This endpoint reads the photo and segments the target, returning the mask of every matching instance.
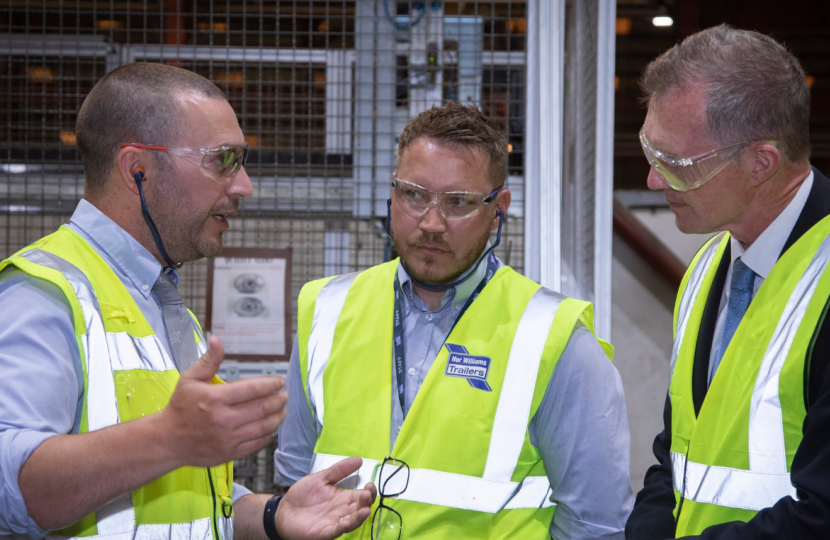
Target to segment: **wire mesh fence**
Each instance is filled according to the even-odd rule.
[[[175,0],[136,1],[62,0],[8,0],[0,5],[0,228],[0,252],[5,257],[67,222],[83,191],[83,173],[74,134],[78,109],[93,85],[112,69],[131,62],[163,62],[198,72],[223,89],[236,113],[252,153],[246,169],[254,185],[254,196],[244,201],[223,242],[232,247],[289,247],[293,250],[291,274],[292,330],[296,330],[296,296],[305,281],[364,268],[382,262],[392,253],[385,234],[386,206],[398,135],[407,121],[423,109],[448,99],[475,103],[503,126],[509,142],[508,184],[514,198],[496,255],[519,271],[523,271],[523,228],[525,92],[525,3],[521,1],[407,2],[390,0],[262,1],[236,0],[215,1]],[[205,260],[183,266],[180,291],[198,318],[204,320],[207,285]],[[270,486],[271,458],[264,452],[238,465],[238,476],[252,487]]]

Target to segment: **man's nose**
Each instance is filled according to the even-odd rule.
[[[436,203],[431,203],[424,215],[423,215],[419,224],[419,228],[423,231],[429,233],[440,233],[446,231],[446,223]]]
[[[235,195],[242,198],[250,198],[253,194],[253,188],[251,180],[244,166],[242,166],[236,175],[231,178],[230,179],[228,187],[228,196]]]
[[[651,166],[647,177],[647,187],[652,190],[661,190],[670,189],[670,187],[663,176],[659,173]]]

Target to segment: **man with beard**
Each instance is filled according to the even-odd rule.
[[[265,447],[285,415],[286,395],[281,377],[259,377],[224,384],[215,375],[224,355],[220,341],[213,337],[207,345],[193,314],[185,308],[176,288],[181,263],[216,254],[241,198],[252,195],[252,185],[244,169],[247,148],[234,112],[220,89],[202,77],[182,69],[156,64],[132,64],[111,72],[92,89],[78,114],[77,140],[85,171],[85,193],[67,225],[0,263],[0,503],[0,534],[15,538],[68,537],[219,539],[329,539],[357,526],[368,516],[374,488],[346,492],[333,485],[361,465],[358,457],[345,461],[293,488],[282,498],[255,494],[233,483],[232,462]]]
[[[400,259],[364,271],[312,282],[304,286],[299,298],[298,333],[289,368],[289,393],[306,398],[291,400],[275,458],[276,483],[289,484],[348,455],[360,455],[365,461],[354,480],[360,483],[374,478],[382,497],[371,521],[352,537],[397,540],[403,530],[405,538],[453,539],[510,538],[619,538],[633,500],[629,478],[629,436],[620,378],[609,360],[612,349],[593,335],[592,306],[543,288],[500,263],[487,243],[492,230],[499,236],[512,195],[504,188],[508,146],[501,129],[476,108],[452,103],[423,112],[406,126],[400,137],[387,221]]]

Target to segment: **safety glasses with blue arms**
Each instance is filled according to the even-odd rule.
[[[488,193],[464,191],[435,192],[412,182],[393,177],[392,184],[392,191],[393,195],[403,208],[416,217],[420,217],[426,214],[431,206],[436,206],[440,214],[447,220],[454,221],[469,218],[479,213],[484,207],[492,202],[503,188],[497,188]]]

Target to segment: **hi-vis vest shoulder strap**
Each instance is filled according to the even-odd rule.
[[[706,527],[726,521],[748,520],[758,511],[773,505],[783,497],[799,498],[790,478],[792,460],[801,440],[801,428],[806,412],[803,399],[805,359],[812,335],[819,322],[830,292],[830,219],[825,219],[808,232],[783,255],[758,291],[724,355],[699,414],[695,416],[692,394],[692,374],[698,331],[704,307],[718,266],[729,244],[729,234],[723,234],[711,240],[696,257],[679,291],[676,309],[676,329],[670,397],[672,404],[672,462],[674,487],[678,500],[678,536],[697,534]]]
[[[311,471],[322,470],[349,455],[359,454],[365,462],[353,479],[355,486],[377,479],[377,467],[387,453],[410,464],[409,486],[390,503],[406,515],[408,535],[426,534],[428,538],[461,537],[500,537],[517,533],[526,538],[545,537],[555,506],[549,498],[551,489],[537,450],[528,443],[528,425],[538,407],[556,363],[577,321],[592,329],[590,304],[564,297],[530,282],[506,267],[499,270],[446,340],[470,347],[470,354],[486,355],[491,360],[487,380],[493,392],[474,389],[462,379],[445,376],[448,354],[442,349],[426,377],[390,453],[389,442],[391,407],[392,325],[394,294],[392,283],[398,262],[394,261],[366,271],[308,284],[300,296],[298,321],[301,374],[305,375],[307,400],[320,432]],[[434,520],[459,520],[468,524],[438,536],[417,528]],[[455,412],[469,411],[468,420],[458,423]],[[354,392],[349,412],[344,409],[349,392]],[[482,428],[469,430],[468,421]]]
[[[11,265],[32,276],[51,282],[61,289],[71,306],[84,379],[84,400],[79,433],[90,432],[157,412],[166,405],[179,378],[174,362],[119,279],[88,243],[69,228],[63,227],[57,232],[41,240],[0,264],[0,270]],[[50,533],[50,538],[80,537],[106,537],[110,540],[145,538],[176,538],[187,539],[232,538],[231,464],[207,469],[186,467],[173,471],[138,489],[115,499],[71,527]],[[204,340],[197,339],[199,350],[204,353]]]

